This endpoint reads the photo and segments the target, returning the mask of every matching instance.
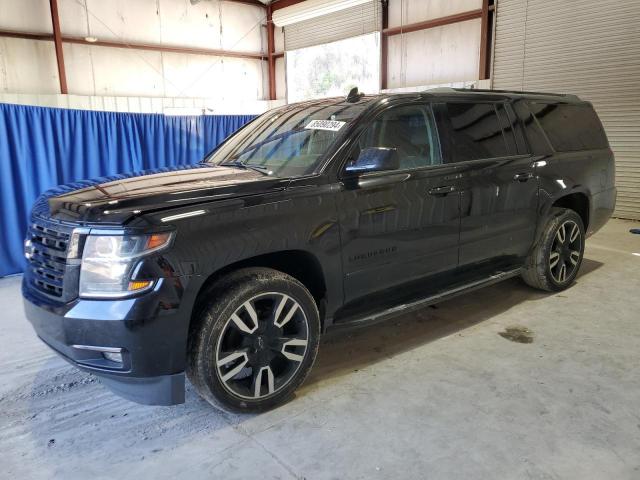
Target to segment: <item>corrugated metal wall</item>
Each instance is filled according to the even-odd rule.
[[[493,88],[502,89],[535,90],[577,94],[593,103],[604,125],[616,156],[618,196],[615,216],[640,220],[640,0],[498,0],[493,71]]]
[[[285,33],[285,50],[291,50],[328,43],[381,30],[381,7],[380,0],[373,0],[365,4],[352,7],[333,13],[300,22],[284,27]]]

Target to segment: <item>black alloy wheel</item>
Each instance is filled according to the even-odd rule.
[[[187,375],[199,394],[215,406],[234,411],[251,412],[267,410],[286,401],[304,381],[314,362],[317,352],[320,334],[320,318],[315,300],[305,286],[296,279],[280,271],[257,267],[237,270],[218,280],[205,292],[192,321],[189,337]]]
[[[268,292],[250,298],[237,308],[227,321],[218,340],[216,348],[216,358],[217,374],[226,389],[235,396],[242,398],[260,399],[275,394],[288,384],[299,368],[307,350],[309,329],[306,315],[296,300],[286,294],[277,292]]]
[[[576,222],[572,220],[567,220],[560,225],[556,232],[551,249],[549,257],[549,269],[553,278],[558,284],[562,284],[566,282],[567,278],[572,278],[579,266],[582,254],[582,236],[580,228]]]

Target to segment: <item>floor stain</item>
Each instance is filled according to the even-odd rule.
[[[525,327],[519,326],[511,326],[506,328],[503,332],[498,333],[501,337],[517,343],[527,343],[525,344],[533,343],[534,334],[531,330]]]

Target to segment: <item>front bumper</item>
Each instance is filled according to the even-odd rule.
[[[181,306],[175,290],[182,293],[184,285],[178,285],[183,279],[160,280],[154,290],[139,297],[119,300],[92,300],[78,299],[66,304],[55,303],[32,290],[26,281],[22,282],[25,313],[40,339],[74,366],[97,375],[105,385],[118,395],[138,403],[153,405],[171,405],[184,403],[186,347],[190,310]],[[122,363],[109,360],[103,355],[103,350],[119,350],[122,354]]]

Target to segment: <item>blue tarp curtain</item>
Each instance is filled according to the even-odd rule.
[[[248,115],[208,116],[166,116],[159,114],[141,114],[89,111],[0,104],[0,277],[23,270],[23,243],[31,207],[38,196],[52,187],[82,180],[115,175],[123,173],[179,167],[198,163],[206,153],[253,117]]]

